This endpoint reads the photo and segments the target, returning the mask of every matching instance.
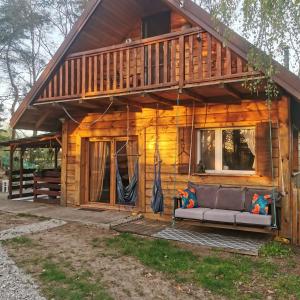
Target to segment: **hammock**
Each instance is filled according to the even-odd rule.
[[[117,190],[118,202],[119,204],[130,205],[134,205],[136,204],[137,196],[138,173],[138,159],[136,160],[134,169],[134,173],[132,177],[128,186],[124,187],[121,175],[120,174],[117,156],[116,158],[116,172]]]
[[[157,153],[156,160],[156,162],[154,166],[154,182],[152,194],[152,200],[151,205],[152,209],[155,214],[164,212],[164,199],[161,182],[161,162],[160,158],[159,153]]]

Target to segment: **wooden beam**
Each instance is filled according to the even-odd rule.
[[[147,108],[154,109],[159,108],[157,109],[166,110],[171,110],[173,109],[169,104],[167,105],[159,103],[158,104],[148,103],[144,103],[135,101],[125,97],[115,97],[116,101],[125,105],[127,105],[135,107],[139,109]]]
[[[40,126],[44,123],[51,113],[52,111],[50,110],[46,112],[39,118],[40,119],[36,122],[35,129],[39,129]]]
[[[156,102],[160,104],[166,105],[169,106],[175,105],[175,102],[173,105],[172,100],[167,99],[156,94],[152,93],[145,93],[144,95],[146,98],[146,96],[152,99]]]
[[[219,86],[220,89],[224,89],[229,95],[239,100],[242,100],[243,98],[242,94],[234,88],[229,84],[221,83]]]
[[[137,102],[129,99],[125,97],[114,97],[114,101],[115,100],[120,103],[122,104],[131,106],[139,108],[143,108],[143,107],[142,103]]]
[[[81,106],[85,108],[96,109],[96,110],[103,107],[104,106],[102,106],[95,104],[89,103],[88,104],[89,100],[83,100],[83,99],[79,101],[77,105],[76,103],[74,104],[79,106],[77,107]]]
[[[122,105],[123,106],[114,106],[114,107],[113,111],[116,112],[126,112],[127,110],[126,106]],[[135,106],[129,106],[129,112],[142,112],[142,108],[139,108]]]
[[[191,97],[192,97],[195,102],[202,103],[202,104],[206,102],[207,100],[207,98],[189,89],[182,89],[182,93]]]

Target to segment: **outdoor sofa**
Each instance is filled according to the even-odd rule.
[[[229,187],[210,185],[199,185],[189,182],[187,187],[195,189],[199,208],[183,209],[181,203],[181,199],[177,197],[174,198],[174,219],[182,219],[195,220],[203,223],[210,222],[246,226],[272,227],[275,223],[278,224],[275,219],[278,214],[271,214],[274,210],[273,204],[270,204],[269,211],[269,215],[250,214],[250,209],[253,197],[255,194],[264,195],[273,195],[275,199],[275,202],[278,206],[280,198],[280,193],[265,189],[261,189],[237,187]]]

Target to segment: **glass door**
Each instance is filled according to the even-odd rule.
[[[128,190],[133,193],[130,188],[126,189],[130,184],[132,178],[138,176],[136,173],[136,165],[138,162],[138,143],[136,137],[131,137],[129,141],[123,137],[108,139],[90,139],[89,152],[89,203],[98,203],[110,205],[135,205],[135,201],[128,201],[120,200],[118,194],[118,184],[125,192]],[[117,182],[117,169],[120,176]],[[137,184],[134,191],[137,195]]]

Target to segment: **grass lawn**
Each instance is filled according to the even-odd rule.
[[[23,261],[21,266],[26,268],[29,265],[35,266],[40,269],[39,275],[38,277],[43,295],[48,299],[63,300],[80,300],[84,299],[103,300],[112,300],[112,298],[101,284],[101,279],[82,267],[80,271],[72,269],[69,262],[61,259],[57,261],[51,254],[46,257],[40,256],[36,256]],[[34,247],[37,249],[41,248],[40,244],[31,238],[22,236],[2,242],[2,245],[15,249],[26,251],[27,250]]]
[[[182,249],[173,243],[162,240],[155,240],[145,239],[128,234],[122,234],[116,237],[107,239],[106,244],[114,251],[118,251],[124,255],[132,256],[136,258],[145,265],[163,273],[170,278],[174,279],[178,282],[192,282],[211,291],[215,294],[224,296],[230,299],[265,299],[268,295],[274,299],[300,299],[300,277],[297,268],[296,257],[290,247],[279,244],[275,242],[268,244],[261,250],[261,254],[259,258],[236,255],[227,255],[223,258],[220,252],[215,251],[212,255],[202,257],[189,250]]]
[[[43,295],[50,300],[82,300],[135,299],[178,299],[182,300],[201,299],[209,300],[222,299],[300,299],[300,256],[296,249],[273,242],[269,243],[262,249],[259,257],[252,257],[232,254],[221,251],[214,251],[192,245],[147,238],[129,234],[121,234],[111,231],[104,231],[94,227],[71,223],[64,226],[40,233],[23,236],[1,243],[15,263],[33,277],[39,286]]]

